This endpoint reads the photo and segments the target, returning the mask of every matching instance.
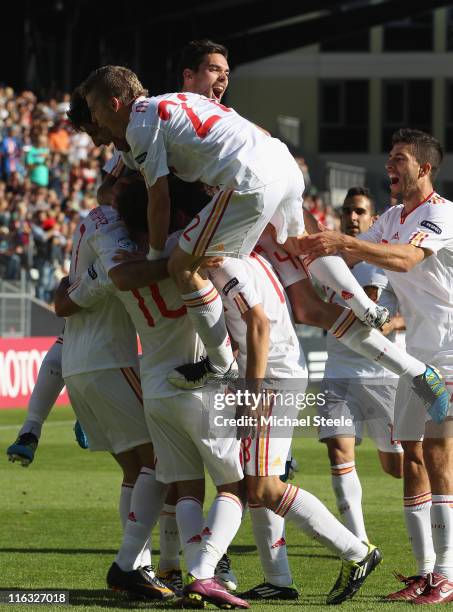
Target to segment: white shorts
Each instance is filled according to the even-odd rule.
[[[210,430],[209,421],[209,409],[202,401],[200,393],[188,392],[166,398],[144,400],[146,420],[153,441],[155,454],[157,458],[156,469],[156,476],[159,481],[167,483],[204,478],[206,468],[216,486],[240,481],[243,477],[239,454],[240,443],[233,435],[226,437],[215,437]]]
[[[294,419],[300,418],[296,398],[296,393],[289,390],[272,391],[275,399],[266,410],[265,414],[260,417],[260,426],[254,438],[249,437],[243,440],[241,446],[241,461],[245,474],[249,476],[279,476],[285,473],[286,462],[290,456],[294,426],[289,423]]]
[[[289,166],[282,179],[255,190],[241,192],[230,190],[218,192],[211,201],[190,223],[180,237],[179,245],[183,251],[198,257],[213,256],[245,257],[249,256],[266,226],[272,220],[276,227],[279,242],[284,242],[288,234],[292,236],[302,234],[304,230],[302,205],[303,177],[295,162],[293,167],[289,157]],[[297,226],[288,226],[286,222],[291,212],[296,210],[300,211]]]
[[[423,439],[425,432],[426,423],[430,421],[430,426],[429,437],[445,437],[451,435],[451,433],[446,433],[444,427],[434,424],[423,403],[412,388],[412,382],[406,377],[400,377],[395,400],[394,431],[395,438],[399,440],[419,441]],[[453,394],[453,367],[450,363],[447,367],[439,364],[434,364],[441,372],[444,377],[448,390]],[[453,417],[453,404],[450,400],[449,416]],[[451,421],[448,426],[451,427]]]
[[[333,424],[321,423],[318,428],[318,436],[321,441],[335,437],[356,437],[356,444],[360,444],[364,434],[365,424],[369,435],[374,441],[378,449],[383,452],[402,452],[401,446],[395,441],[399,439],[395,434],[393,424],[393,416],[396,390],[398,382],[398,378],[374,379],[339,379],[329,378],[323,382],[322,389],[326,400],[324,406],[318,405],[318,417],[338,420]]]
[[[152,441],[147,429],[141,395],[140,379],[137,372],[131,367],[126,367],[73,375],[66,378],[65,381],[73,409],[87,436],[90,451],[107,451],[114,454],[119,454],[142,444]]]

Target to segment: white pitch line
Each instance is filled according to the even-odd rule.
[[[72,422],[68,420],[69,421],[52,421],[43,425],[43,430],[44,432],[45,428],[62,426],[67,426],[71,427]],[[0,431],[15,429],[20,428],[23,423],[24,422],[12,425],[0,425]],[[74,420],[75,422],[75,417]]]

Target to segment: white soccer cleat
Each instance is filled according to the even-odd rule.
[[[379,329],[390,320],[390,315],[388,309],[382,306],[376,305],[374,309],[368,309],[363,316],[358,318],[366,325],[373,328]]]
[[[236,591],[238,586],[238,580],[231,567],[231,562],[227,554],[224,554],[218,563],[215,571],[215,575],[219,581],[220,580],[227,590],[232,591]]]

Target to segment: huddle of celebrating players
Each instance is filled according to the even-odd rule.
[[[373,200],[365,188],[350,189],[342,209],[342,232],[322,231],[302,206],[303,176],[285,145],[220,102],[228,83],[227,49],[208,41],[195,41],[187,46],[182,60],[182,92],[149,97],[136,75],[126,67],[108,66],[95,70],[73,95],[69,117],[75,129],[86,131],[98,145],[114,143],[116,151],[98,195],[100,204],[80,224],[75,234],[69,279],[58,288],[55,304],[57,315],[67,317],[64,335],[48,353],[36,388],[43,391],[41,416],[34,400],[17,442],[8,449],[9,458],[31,462],[50,403],[66,383],[73,408],[93,450],[110,451],[124,472],[119,504],[124,540],[107,576],[108,586],[153,599],[182,598],[182,605],[249,608],[248,599],[297,599],[286,553],[285,520],[325,545],[341,559],[340,573],[326,600],[336,605],[354,596],[382,558],[380,549],[368,542],[361,507],[361,486],[354,464],[354,446],[366,422],[385,472],[404,479],[404,506],[407,527],[418,568],[416,577],[402,578],[404,587],[386,599],[428,603],[453,601],[453,532],[450,518],[453,501],[451,414],[447,385],[453,384],[453,205],[436,194],[431,186],[442,159],[441,146],[431,135],[405,128],[395,133],[387,165],[391,194],[403,200],[375,221]],[[281,480],[290,452],[292,424],[308,379],[303,351],[293,326],[294,320],[327,329],[329,351],[320,416],[337,418],[341,425],[321,425],[318,437],[326,443],[332,471],[332,482],[343,523],[309,492]],[[240,595],[226,553],[248,507],[265,582]],[[150,532],[160,517],[161,553],[157,575],[151,570]],[[204,518],[203,513],[205,467],[217,488],[217,495]],[[311,275],[327,288],[328,301],[322,301],[312,286]],[[225,398],[219,427],[212,397]],[[395,332],[406,328],[406,350],[393,341]],[[189,574],[184,587],[179,564],[180,548]],[[62,346],[62,376],[45,374],[56,370]],[[136,335],[141,339],[142,359],[138,361]],[[277,417],[288,418],[286,427],[277,426]],[[246,395],[254,401],[237,402]]]

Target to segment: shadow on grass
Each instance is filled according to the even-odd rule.
[[[338,559],[335,555],[323,552],[323,547],[319,545],[314,545],[296,544],[288,543],[287,548],[287,553],[289,557],[317,558]],[[254,545],[239,545],[231,544],[228,549],[228,555],[241,554],[256,554],[257,550]],[[319,550],[319,552],[307,552],[311,549]],[[301,549],[300,552],[294,549]],[[232,559],[234,565],[234,556]]]
[[[24,553],[29,554],[59,554],[63,555],[84,554],[103,554],[116,555],[119,549],[100,548],[98,549],[82,548],[26,548],[0,547],[0,553],[16,553],[20,554]],[[159,550],[152,550],[152,555],[159,554]]]

